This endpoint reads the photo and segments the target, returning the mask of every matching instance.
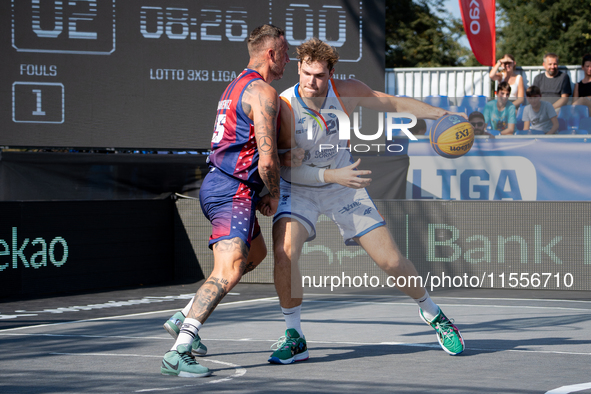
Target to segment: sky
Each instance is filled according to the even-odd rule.
[[[444,3],[446,7],[447,10],[451,13],[453,17],[458,18],[461,20],[461,13],[459,4],[459,0],[446,0]],[[470,46],[467,38],[465,36],[460,39],[460,44],[468,48],[470,48]]]
[[[445,3],[448,10],[454,17],[461,18],[461,14],[459,6],[459,1],[457,0],[446,0]]]

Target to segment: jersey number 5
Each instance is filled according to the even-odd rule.
[[[224,129],[224,124],[226,120],[226,114],[218,114],[217,118],[216,116],[215,128],[212,139],[212,143],[218,143],[222,140],[224,133],[225,127]]]

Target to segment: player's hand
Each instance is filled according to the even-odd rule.
[[[256,209],[260,212],[265,216],[272,216],[276,213],[278,206],[279,199],[273,198],[268,194],[265,194],[258,203]]]
[[[359,158],[356,162],[346,167],[330,170],[326,170],[324,174],[324,178],[327,183],[337,183],[343,186],[355,189],[363,188],[369,186],[371,182],[371,178],[361,178],[362,175],[370,175],[372,171],[366,170],[355,170],[359,165],[361,160]]]
[[[460,116],[468,120],[468,117],[466,113],[462,112],[458,112],[444,111],[446,112],[445,115],[453,115]]]
[[[304,158],[305,151],[301,148],[295,148],[281,155],[280,156],[281,165],[287,167],[296,167],[301,166]]]

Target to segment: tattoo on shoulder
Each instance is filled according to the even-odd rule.
[[[252,105],[250,104],[251,100],[255,97],[255,95],[253,91],[254,87],[254,83],[248,84],[242,96],[242,107],[245,114],[249,115],[252,111]]]
[[[251,105],[244,99],[244,95],[243,97],[242,102],[242,107],[243,111],[247,116],[251,113],[252,109]]]
[[[267,117],[272,117],[270,118],[275,119],[277,115],[277,104],[276,100],[272,100],[267,97],[259,96],[260,103],[262,108],[264,108],[264,115],[266,114]]]

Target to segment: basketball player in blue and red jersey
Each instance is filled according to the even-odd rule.
[[[187,377],[202,377],[211,375],[211,371],[195,361],[193,354],[204,354],[207,350],[201,343],[198,332],[220,301],[239,281],[243,274],[255,268],[266,256],[266,248],[255,214],[256,210],[269,217],[276,212],[280,195],[280,166],[277,147],[279,100],[277,91],[269,85],[274,80],[280,79],[289,60],[287,43],[283,30],[271,25],[263,25],[253,30],[248,39],[249,63],[246,69],[227,87],[218,104],[209,159],[210,169],[203,181],[199,196],[203,212],[213,226],[209,242],[214,258],[214,267],[212,273],[198,290],[185,310],[176,314],[165,324],[165,328],[177,339],[170,351],[165,354],[161,368],[163,374]],[[265,185],[270,192],[261,198],[259,194]]]
[[[405,285],[397,287],[417,303],[420,318],[435,329],[438,341],[444,351],[455,356],[464,350],[464,342],[458,329],[432,300],[424,287],[410,280],[419,276],[413,263],[401,254],[381,216],[365,188],[372,181],[359,175],[369,175],[370,171],[356,170],[361,161],[353,162],[347,140],[339,140],[338,123],[334,115],[323,111],[337,110],[349,115],[358,105],[386,112],[409,113],[419,118],[436,119],[451,112],[425,104],[412,98],[395,97],[374,90],[356,79],[340,80],[332,78],[339,56],[336,49],[314,37],[297,47],[299,83],[281,93],[282,102],[281,123],[293,125],[294,148],[304,152],[303,164],[288,171],[282,168],[281,201],[274,219],[273,240],[275,271],[275,284],[287,329],[276,345],[276,349],[267,361],[272,363],[287,364],[308,359],[307,344],[301,328],[300,319],[303,294],[300,274],[297,263],[305,242],[312,240],[316,237],[316,221],[321,214],[328,216],[337,224],[346,245],[360,245],[377,265],[391,277],[406,277]]]

